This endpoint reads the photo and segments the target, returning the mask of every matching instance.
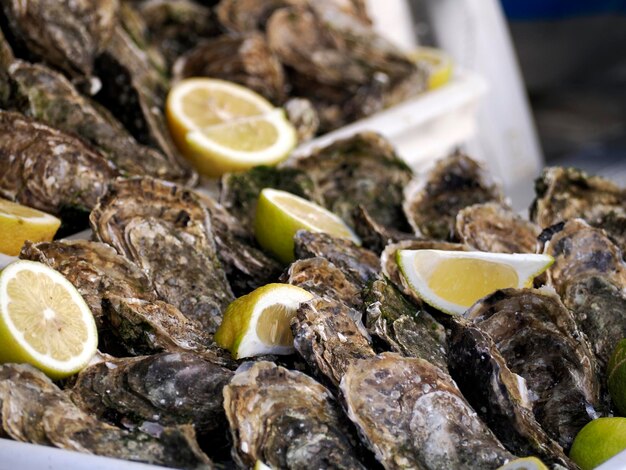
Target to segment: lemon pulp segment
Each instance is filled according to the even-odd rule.
[[[257,335],[263,343],[281,346],[288,346],[293,345],[293,336],[290,327],[290,321],[294,314],[293,309],[281,304],[277,304],[267,307],[261,312],[257,321],[256,329]]]

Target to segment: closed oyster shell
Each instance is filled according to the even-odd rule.
[[[122,172],[129,175],[145,175],[172,180],[186,181],[187,176],[182,173],[178,165],[174,165],[156,150],[139,144],[113,116],[106,109],[80,94],[72,84],[60,74],[40,64],[31,64],[21,61],[16,61],[7,68],[8,80],[11,96],[3,105],[8,108],[16,110],[64,132],[76,134],[100,150]]]
[[[338,140],[327,146],[316,150],[308,157],[288,161],[287,164],[306,172],[318,187],[325,207],[335,213],[350,225],[353,225],[353,213],[360,204],[375,221],[384,226],[400,230],[408,229],[402,210],[402,191],[412,176],[412,171],[396,154],[391,144],[380,135],[370,132],[364,132],[342,140]]]
[[[260,460],[273,468],[325,468],[364,469],[357,456],[337,404],[328,390],[301,372],[287,370],[272,363],[263,361],[255,363],[245,370],[239,371],[224,389],[224,405],[234,443],[233,456],[238,464],[245,469],[251,467]]]
[[[478,328],[467,324],[460,319],[452,322],[452,331],[449,341],[449,358],[448,362],[450,373],[467,400],[508,450],[517,455],[537,455],[546,463],[563,465],[567,468],[575,468],[566,456],[560,445],[549,437],[536,420],[533,414],[525,382],[523,378],[511,372],[492,339]]]
[[[456,236],[463,243],[479,251],[506,253],[536,253],[537,239],[541,231],[540,227],[524,219],[509,209],[497,203],[485,203],[470,206],[459,211],[456,217]]]
[[[284,108],[288,119],[295,128],[298,138],[299,143],[305,142],[313,138],[318,131],[320,122],[318,113],[310,100],[303,98],[291,98],[284,103]]]
[[[200,435],[223,429],[226,422],[223,407],[222,389],[232,378],[233,372],[210,362],[197,355],[189,353],[162,353],[150,356],[109,360],[89,367],[81,371],[70,392],[71,399],[83,410],[101,419],[120,425],[140,425],[145,421],[157,423],[164,426],[183,424],[192,424]]]
[[[524,378],[530,394],[533,411],[537,420],[552,438],[564,448],[569,449],[575,436],[582,427],[597,416],[594,407],[598,408],[600,403],[597,367],[593,353],[573,317],[555,293],[546,289],[504,289],[496,292],[480,300],[469,309],[465,316],[478,327],[491,336],[511,371]]]
[[[620,248],[624,256],[626,252],[626,189],[620,187],[608,179],[597,176],[591,176],[580,170],[573,168],[552,167],[544,170],[542,174],[535,182],[536,197],[530,209],[530,217],[541,227],[545,228],[566,220],[576,218],[582,218],[592,226],[604,229]]]
[[[359,312],[355,312],[345,305],[339,302],[324,298],[317,298],[300,305],[295,316],[292,320],[291,326],[294,337],[294,347],[316,373],[337,387],[348,366],[357,359],[374,356],[374,352],[368,340],[367,334],[362,325]]]
[[[355,285],[363,288],[369,282],[376,278],[380,270],[380,262],[375,253],[360,247],[350,240],[340,238],[336,238],[324,233],[299,230],[294,237],[294,250],[297,259],[305,259],[315,257],[322,257],[331,262],[343,272],[347,279]]]
[[[626,336],[626,319],[623,314],[626,310],[626,267],[620,249],[611,241],[603,230],[592,227],[581,219],[573,219],[565,223],[558,224],[544,231],[540,238],[544,243],[543,252],[552,256],[555,260],[548,272],[548,280],[563,300],[564,304],[572,311],[576,320],[588,338],[599,362],[601,371],[604,371],[613,350],[618,341]]]
[[[219,201],[225,208],[230,213],[252,234],[257,201],[261,191],[265,188],[271,188],[286,191],[317,203],[321,203],[321,196],[319,190],[309,175],[304,171],[291,168],[278,168],[263,166],[257,166],[245,172],[225,174],[221,180],[221,188]]]
[[[343,303],[356,310],[360,310],[363,305],[360,286],[350,281],[343,272],[327,259],[320,257],[315,257],[295,261],[290,266],[284,278],[285,282],[302,288],[319,297],[323,296]]]
[[[393,353],[384,353],[379,356],[358,360],[349,366],[340,386],[350,419],[356,424],[362,436],[386,469],[416,468],[425,469],[493,469],[513,458],[475,413],[449,376],[427,361],[417,358],[405,358]]]
[[[111,35],[114,25],[117,21],[118,0],[63,0],[52,2],[44,0],[8,0],[1,3],[12,36],[18,46],[27,56],[44,61],[72,76],[92,76],[94,60],[98,53],[103,50]]]
[[[50,213],[63,216],[66,211],[75,211],[76,224],[81,227],[80,213],[92,209],[100,196],[105,193],[108,182],[119,174],[117,170],[101,155],[76,138],[16,113],[0,111],[0,196],[13,200],[25,205]],[[66,222],[73,222],[68,214]]]
[[[407,357],[416,357],[424,359],[443,370],[447,372],[447,348],[445,328],[426,312],[417,308],[410,302],[386,279],[381,279],[373,282],[371,286],[364,292],[364,301],[366,316],[366,327],[370,333],[386,343],[393,351]]]
[[[431,170],[415,179],[405,188],[404,212],[410,224],[418,235],[441,240],[454,240],[456,218],[459,211],[464,208],[478,203],[493,202],[502,203],[504,198],[498,186],[494,183],[481,165],[467,156],[460,153],[456,153],[437,162]]]
[[[92,228],[97,239],[113,246],[122,254],[138,264],[152,281],[160,298],[176,307],[187,317],[197,321],[210,333],[214,333],[221,321],[222,311],[234,298],[217,255],[208,212],[193,192],[180,188],[173,184],[149,178],[134,178],[125,180],[117,180],[111,184],[108,192],[101,200],[90,216]]]
[[[244,33],[257,30],[262,30],[266,22],[274,11],[280,8],[296,4],[304,4],[307,0],[220,0],[215,9],[218,19],[222,26],[227,30],[234,33]]]
[[[287,88],[283,68],[279,60],[268,46],[265,37],[260,33],[248,33],[235,36],[225,35],[204,41],[177,59],[173,69],[174,80],[178,80],[190,77],[206,76],[236,82],[257,92],[273,103],[278,105],[285,101]]]
[[[359,205],[355,210],[353,214],[353,220],[355,232],[359,237],[363,246],[377,253],[382,253],[386,246],[395,243],[406,240],[416,240],[415,235],[386,227],[374,220],[367,210],[363,206]]]
[[[180,468],[207,469],[213,468],[212,462],[199,448],[192,426],[183,426],[164,428],[159,427],[159,432],[157,437],[138,431],[126,431],[101,422],[81,410],[54,384],[44,374],[28,365],[5,364],[0,366],[0,402],[2,406],[2,419],[3,427],[10,437],[26,442],[48,445],[68,450]]]

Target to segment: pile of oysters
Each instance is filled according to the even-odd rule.
[[[332,72],[349,70],[361,106],[387,97],[401,64],[376,60],[370,47],[385,50],[386,44],[357,35],[368,30],[360,1],[225,1],[213,7],[189,1],[85,1],[6,0],[1,6],[0,80],[0,196],[61,216],[67,234],[89,225],[93,239],[25,244],[19,257],[44,263],[62,273],[80,292],[94,313],[99,333],[99,352],[87,369],[57,384],[29,365],[0,364],[0,437],[36,444],[178,468],[250,468],[260,461],[272,468],[495,469],[516,457],[535,455],[552,468],[578,468],[566,455],[577,432],[590,420],[613,413],[607,390],[607,361],[616,343],[626,336],[626,190],[602,178],[565,168],[546,168],[538,179],[529,220],[512,211],[498,186],[479,163],[458,152],[415,174],[395,153],[390,143],[375,133],[360,133],[274,167],[262,167],[222,177],[216,198],[194,189],[197,178],[173,148],[161,115],[166,66],[181,74],[199,74],[196,59],[204,54],[226,54],[204,62],[224,73],[250,78],[246,85],[268,86],[265,80],[253,80],[243,56],[254,47],[222,45],[252,27],[280,59],[284,83],[274,90],[313,90],[323,83],[330,103],[352,109],[330,92],[341,92]],[[532,288],[500,290],[478,301],[463,316],[450,317],[424,304],[405,284],[394,258],[397,249],[433,249],[548,254],[556,261]],[[232,300],[270,282],[292,283],[316,295],[301,305],[291,323],[296,353],[289,356],[264,356],[237,362],[212,342],[225,308]],[[295,262],[284,266],[258,247],[252,229],[258,194],[267,187],[285,190],[319,204],[343,218],[361,238],[362,244],[302,230],[295,235]],[[323,41],[307,28],[326,22],[340,22]],[[389,74],[381,83],[360,82],[357,78],[380,79],[370,66]],[[325,97],[312,106],[322,116]],[[231,35],[200,29],[225,27]],[[193,47],[200,37],[215,45]]]

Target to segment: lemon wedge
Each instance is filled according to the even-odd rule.
[[[462,314],[479,299],[499,289],[515,287],[531,287],[533,278],[545,271],[554,261],[551,256],[536,254],[512,254],[434,250],[398,250],[397,261],[403,275],[414,292],[430,305],[446,313],[453,314]]]
[[[286,284],[273,283],[256,289],[252,292],[237,299],[228,306],[224,314],[223,320],[214,337],[217,344],[221,347],[230,351],[235,359],[267,354],[286,355],[294,352],[293,337],[290,327],[290,322],[300,304],[313,298],[312,294],[301,288]]]
[[[170,131],[175,142],[183,155],[189,159],[203,175],[215,178],[226,172],[243,170],[259,165],[272,165],[285,158],[297,143],[296,131],[286,117],[283,110],[275,107],[256,92],[234,83],[222,80],[207,78],[193,78],[179,81],[171,90],[166,101],[166,114]]]
[[[351,229],[338,216],[316,204],[287,192],[268,188],[261,191],[257,205],[254,226],[256,238],[260,245],[283,262],[288,263],[294,260],[294,236],[298,230],[302,229],[315,232],[324,232],[337,237],[351,239],[357,243],[361,242]]]
[[[61,220],[51,215],[4,199],[0,199],[0,253],[12,256],[17,256],[26,240],[36,242],[52,240],[61,224]]]
[[[0,274],[0,362],[28,363],[38,368],[54,379],[64,378],[77,372],[86,366],[96,352],[98,341],[96,325],[92,313],[83,298],[72,284],[58,272],[40,263],[21,260],[8,265]]]
[[[259,460],[257,460],[254,467],[254,470],[272,470],[271,467],[270,467],[261,461]]]
[[[426,68],[428,75],[428,89],[434,89],[442,86],[449,82],[453,72],[453,63],[451,58],[443,51],[435,48],[425,47],[420,47],[410,53],[410,57],[413,61]]]
[[[603,417],[594,420],[586,424],[579,432],[575,438],[571,448],[569,456],[582,470],[592,470],[619,453],[626,450],[626,418],[622,417]],[[621,468],[623,467],[617,466],[614,468]]]
[[[542,461],[535,457],[527,457],[513,460],[502,466],[496,470],[548,470],[548,468]]]

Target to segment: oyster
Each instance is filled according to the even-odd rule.
[[[2,7],[11,36],[18,52],[26,57],[43,60],[57,68],[72,76],[92,76],[93,66],[96,55],[103,50],[111,35],[113,27],[117,20],[118,0],[62,0],[51,2],[44,0],[8,0],[2,2]]]
[[[294,251],[297,259],[304,259],[316,257],[321,257],[327,259],[343,272],[347,279],[356,286],[364,287],[369,282],[376,278],[380,270],[380,260],[376,254],[364,248],[358,246],[350,240],[333,237],[324,233],[317,233],[299,230],[294,237]]]
[[[274,468],[327,468],[360,469],[366,468],[359,462],[337,404],[328,390],[303,373],[288,370],[272,363],[263,361],[252,364],[249,368],[238,372],[229,384],[224,389],[224,405],[234,443],[233,456],[241,468],[251,468],[258,460]]]
[[[342,303],[323,298],[317,298],[300,305],[291,325],[294,338],[294,347],[316,373],[335,386],[339,385],[347,367],[357,359],[374,356],[374,352],[368,340],[367,333],[361,323],[361,314],[354,311]]]
[[[222,26],[229,31],[235,33],[245,33],[256,30],[260,31],[264,29],[265,24],[273,12],[280,8],[296,4],[304,4],[307,0],[220,0],[215,10],[219,21]]]
[[[469,309],[465,316],[492,338],[511,371],[524,378],[530,394],[533,411],[537,420],[553,439],[566,449],[570,447],[575,436],[582,427],[597,416],[594,407],[598,408],[600,400],[595,358],[584,336],[579,329],[572,315],[553,291],[530,289],[504,289],[482,299]]]
[[[11,438],[22,441],[52,446],[81,452],[180,468],[213,468],[212,462],[199,448],[192,426],[181,426],[166,428],[159,427],[158,437],[153,436],[140,431],[126,431],[101,422],[81,410],[55,385],[42,373],[28,365],[5,364],[0,366],[0,403],[2,403],[2,424],[4,429]]]
[[[507,208],[495,203],[486,203],[469,206],[459,211],[456,217],[456,237],[469,246],[480,251],[507,253],[535,253],[537,246],[537,238],[542,230],[537,225],[524,219]]]
[[[88,211],[94,207],[99,197],[105,193],[108,182],[117,176],[117,170],[106,159],[76,138],[16,113],[0,111],[0,196],[43,211],[61,216],[65,222],[75,222],[77,228],[82,225]],[[77,220],[72,221],[72,214]]]
[[[133,175],[145,175],[185,182],[187,177],[178,165],[174,165],[156,150],[139,144],[107,110],[91,100],[81,95],[65,77],[40,64],[31,64],[21,61],[15,61],[8,68],[7,86],[10,90],[10,98],[3,103],[5,108],[13,109],[67,133],[74,133],[96,147],[115,164],[122,173]]]
[[[412,171],[395,153],[390,143],[382,137],[372,132],[364,132],[345,139],[336,141],[325,147],[317,150],[308,157],[294,160],[286,163],[305,172],[314,180],[322,195],[323,205],[351,225],[355,208],[361,204],[373,219],[383,226],[400,230],[408,229],[402,210],[402,191],[412,176]]]
[[[378,356],[358,360],[349,365],[340,386],[350,419],[356,424],[362,436],[386,469],[416,468],[423,469],[493,469],[514,458],[502,445],[477,416],[449,376],[427,361],[417,358],[405,358],[393,353],[384,353]]]
[[[265,37],[260,33],[247,33],[242,35],[232,36],[226,35],[204,41],[177,59],[173,69],[173,73],[175,80],[191,77],[202,76],[224,79],[238,83],[254,90],[276,105],[285,102],[287,88],[283,68],[278,59],[268,47]]]
[[[363,305],[360,285],[354,283],[349,280],[343,272],[327,259],[320,257],[315,257],[295,261],[290,266],[284,278],[284,282],[300,287],[320,297],[324,296],[343,303],[356,310],[360,310]]]
[[[363,206],[359,205],[355,210],[353,214],[353,220],[355,232],[360,238],[363,246],[377,253],[382,253],[386,246],[390,244],[405,240],[414,240],[415,236],[411,234],[383,226],[373,219],[369,213]]]
[[[109,360],[89,367],[81,371],[70,392],[71,399],[83,410],[101,419],[120,425],[141,424],[145,421],[158,423],[164,426],[183,424],[192,424],[198,433],[202,435],[223,429],[226,420],[224,415],[222,389],[231,379],[233,372],[203,359],[195,354],[187,353],[163,353],[150,356]]]
[[[538,455],[545,463],[558,464],[571,469],[573,466],[558,443],[550,438],[535,419],[529,400],[528,390],[524,379],[511,371],[491,338],[477,327],[469,325],[458,318],[451,322],[452,331],[449,341],[449,356],[448,364],[451,376],[458,385],[463,395],[508,450],[517,455]]]
[[[319,128],[319,117],[316,110],[310,100],[303,98],[291,98],[285,102],[284,107],[288,119],[295,128],[300,143],[305,142],[313,138],[316,134]]]
[[[588,338],[599,362],[601,371],[604,371],[615,345],[626,336],[626,318],[623,314],[626,310],[626,265],[623,260],[621,251],[607,236],[603,230],[592,227],[581,219],[572,219],[567,222],[558,224],[544,231],[540,237],[544,244],[543,252],[554,257],[555,261],[548,271],[549,282],[561,297],[564,303],[573,313],[576,320]]]
[[[111,245],[122,254],[138,264],[152,281],[160,298],[176,307],[187,317],[197,321],[210,333],[214,333],[221,321],[222,311],[234,298],[217,255],[208,212],[193,192],[180,188],[173,184],[149,178],[133,178],[125,180],[118,179],[110,185],[108,193],[102,197],[90,217],[92,228],[97,239]]]
[[[605,229],[609,235],[613,236],[624,254],[626,250],[626,189],[620,187],[609,180],[598,176],[590,176],[583,171],[572,168],[551,167],[544,170],[542,174],[535,182],[536,197],[530,209],[530,218],[543,228],[551,226],[559,222],[575,218],[585,219],[590,225]]]
[[[278,168],[263,166],[257,166],[245,172],[225,174],[221,180],[220,202],[248,231],[252,232],[257,202],[260,192],[265,188],[272,188],[286,191],[317,203],[321,203],[321,196],[318,189],[305,171],[291,168]]]
[[[437,162],[429,172],[415,179],[405,188],[404,212],[415,232],[426,237],[442,240],[454,240],[456,218],[459,211],[464,208],[479,203],[492,202],[503,203],[503,197],[501,191],[489,176],[480,164],[463,154],[457,153]]]
[[[419,310],[411,303],[386,279],[378,279],[364,292],[364,301],[366,316],[366,326],[369,332],[387,344],[393,351],[408,357],[416,357],[424,359],[443,370],[447,371],[447,348],[445,328],[425,311]]]

